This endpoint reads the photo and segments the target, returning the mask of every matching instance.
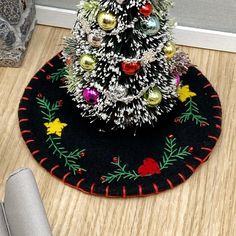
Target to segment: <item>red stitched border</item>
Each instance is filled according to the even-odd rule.
[[[143,190],[141,185],[138,185],[139,195],[142,196],[143,194]]]
[[[47,63],[50,67],[54,67],[54,66],[49,60]]]
[[[71,173],[69,172],[65,174],[62,179],[63,181],[64,183],[66,179]]]
[[[57,54],[57,55],[60,60],[62,58],[62,54],[60,53]]]
[[[109,185],[108,185],[105,190],[105,196],[108,197],[109,197]]]
[[[153,183],[153,187],[155,191],[156,195],[157,194],[159,193],[159,189],[157,184]]]
[[[186,180],[186,178],[180,173],[178,173],[178,175],[182,180],[184,183]]]
[[[174,186],[170,179],[167,178],[166,180],[171,189],[175,188],[174,187]]]
[[[20,111],[26,111],[28,109],[24,107],[20,107],[19,110]]]
[[[120,198],[121,196],[114,195],[110,195],[110,189],[109,185],[106,186],[104,194],[94,192],[95,183],[92,184],[89,191],[84,190],[79,186],[86,180],[83,178],[79,180],[75,186],[67,182],[66,181],[67,177],[72,173],[69,172],[64,175],[63,178],[57,176],[53,173],[59,168],[61,168],[60,165],[56,165],[51,168],[50,172],[47,170],[50,174],[69,186],[85,193],[88,193],[97,196],[101,196],[103,195],[110,198]],[[143,194],[143,189],[141,185],[138,185],[138,194],[134,194],[127,196],[126,186],[122,186],[122,198],[141,196],[148,196],[154,194],[160,193],[157,183],[152,184],[154,191],[151,193]],[[195,172],[197,168],[199,168],[203,162],[204,162],[209,158],[212,148],[202,147],[202,150],[208,151],[207,155],[203,159],[199,157],[192,157],[201,163],[195,168],[189,164],[185,164],[186,168],[190,170],[191,172]],[[28,147],[33,155],[39,154],[40,150],[36,150],[32,151],[31,146],[30,148],[29,144],[35,141],[31,137],[27,139],[23,136]],[[31,130],[21,129],[22,135],[27,134],[30,136],[32,136]],[[166,180],[170,189],[175,187],[170,178],[166,179]],[[219,138],[213,135],[208,135],[208,138],[216,142]],[[184,183],[187,179],[183,174],[179,173],[177,174],[181,179]],[[45,157],[38,161],[41,166],[42,166],[44,162],[49,158]],[[28,119],[24,118],[23,119],[19,113],[20,123],[28,121]],[[212,88],[211,84],[209,83],[202,87],[205,89]],[[217,105],[211,108],[216,109],[222,110],[221,106]],[[18,112],[27,110],[27,108],[25,107],[20,107]],[[221,129],[221,124],[215,124],[215,129]],[[22,99],[24,102],[29,100],[27,96],[23,96]],[[214,116],[214,118],[218,120],[222,120],[222,116]],[[218,98],[217,94],[209,96],[212,98]],[[36,75],[31,79],[36,80],[40,80]],[[55,66],[49,61],[47,64],[51,67]],[[29,91],[33,88],[29,86],[25,89]],[[199,76],[203,74],[199,72],[197,75]],[[60,52],[57,56],[61,58]],[[41,69],[42,72],[47,72],[43,69]]]
[[[30,120],[28,119],[24,118],[26,119],[21,119],[20,118],[19,123],[28,122]]]
[[[80,184],[86,179],[83,178],[81,179],[77,182],[76,187],[77,188],[79,189],[80,188]]]
[[[44,158],[42,158],[39,162],[40,166],[41,165],[47,160],[49,159],[46,157]]]
[[[51,168],[50,173],[53,174],[53,172],[57,169],[61,167],[59,165],[55,165],[55,166]]]
[[[195,170],[191,165],[187,164],[185,164],[187,168],[188,167],[194,174]]]
[[[222,117],[218,116],[212,116],[216,119],[222,120]]]
[[[205,89],[212,86],[211,85],[209,82],[208,84],[206,84],[203,88]]]
[[[40,152],[40,150],[36,150],[32,152],[33,157],[34,156]]]
[[[126,187],[124,185],[122,188],[122,197],[125,198],[126,198]]]
[[[218,141],[218,137],[210,135],[208,135],[209,140],[210,139],[213,139],[214,141]]]
[[[34,142],[34,140],[32,139],[30,139],[26,141],[26,145],[27,144]]]
[[[203,160],[201,158],[197,157],[193,157],[194,159],[200,161],[198,162],[203,163]]]
[[[22,136],[24,134],[31,133],[31,130],[24,130],[22,131],[21,132]]]

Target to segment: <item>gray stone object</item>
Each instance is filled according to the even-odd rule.
[[[15,67],[20,66],[24,57],[27,45],[31,37],[36,21],[36,13],[34,0],[0,0],[0,66]]]

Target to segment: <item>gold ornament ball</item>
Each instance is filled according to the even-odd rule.
[[[79,62],[81,67],[85,70],[87,71],[91,71],[95,69],[96,65],[96,61],[94,57],[92,55],[86,54],[82,54],[84,55],[81,55]]]
[[[166,46],[164,48],[164,52],[166,56],[167,59],[169,60],[173,58],[176,52],[176,46],[174,42],[168,42]]]
[[[144,99],[147,104],[147,106],[151,107],[155,107],[159,105],[161,103],[162,99],[162,95],[158,87],[157,86],[153,86],[155,87],[151,88],[145,92],[144,97]]]
[[[111,13],[103,11],[102,11],[98,13],[97,20],[99,26],[101,26],[99,27],[105,31],[110,31],[114,29],[116,27],[117,23],[117,19],[115,15]]]

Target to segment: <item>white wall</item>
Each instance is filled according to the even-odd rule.
[[[212,30],[223,31],[225,32],[236,33],[236,0],[175,0],[175,7],[172,12],[172,16],[175,17],[179,24],[179,25],[205,29]],[[77,4],[79,0],[36,0],[36,4],[48,6],[52,6],[67,9],[71,9],[75,10]]]
[[[176,19],[181,26],[186,26],[211,30],[214,30],[226,32],[236,33],[236,0],[175,0],[175,7],[172,12],[172,14]]]
[[[174,31],[175,40],[177,44],[225,51],[236,52],[236,0],[176,0],[176,6],[171,13],[179,23],[178,27]],[[76,10],[77,0],[36,0],[37,17],[40,24],[43,24],[68,28],[72,28],[74,22],[76,18]]]

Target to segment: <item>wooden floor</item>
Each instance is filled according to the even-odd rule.
[[[222,102],[224,115],[223,126],[223,133],[209,161],[204,165],[185,183],[173,190],[162,193],[156,196],[123,200],[124,199],[109,199],[90,196],[70,188],[52,177],[34,161],[20,134],[17,115],[18,104],[25,87],[33,75],[42,65],[62,48],[63,36],[68,34],[69,30],[48,27],[38,26],[35,31],[22,67],[17,69],[5,68],[0,68],[0,166],[0,197],[4,196],[4,181],[11,172],[21,167],[28,167],[32,169],[36,177],[54,235],[69,236],[146,236],[170,236],[174,235],[183,236],[232,236],[236,235],[236,122],[236,54],[191,48],[184,48],[192,60],[210,80],[219,93]]]

